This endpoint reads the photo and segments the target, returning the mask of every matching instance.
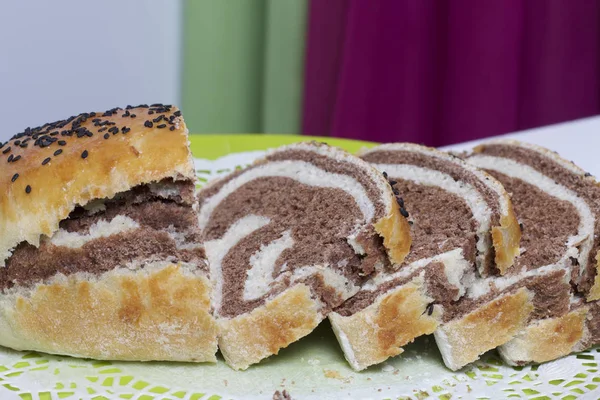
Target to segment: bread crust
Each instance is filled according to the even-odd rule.
[[[8,293],[0,295],[0,344],[19,350],[32,350],[95,359],[128,360],[206,361],[215,362],[217,325],[210,312],[210,283],[204,273],[186,266],[162,262],[136,270],[125,268],[116,269],[98,276],[83,273],[56,276],[49,281],[31,288],[14,288]]]
[[[439,327],[434,333],[437,344],[447,367],[453,370],[458,370],[467,364],[477,360],[481,354],[507,342],[526,326],[528,318],[534,307],[532,303],[533,294],[524,287],[515,292],[502,295],[469,313],[463,317],[449,322]]]
[[[391,211],[388,215],[375,222],[374,225],[375,230],[383,239],[384,246],[387,250],[389,259],[393,265],[401,265],[410,250],[412,239],[410,235],[410,226],[405,218],[401,214],[392,193],[390,193],[392,203]]]
[[[161,129],[158,123],[153,123],[152,127],[144,126],[145,122],[158,115],[148,115],[149,108],[134,108],[127,111],[137,117],[122,116],[126,110],[116,109],[114,114],[107,116],[97,113],[97,118],[114,123],[117,128],[127,127],[131,132],[124,134],[120,131],[104,140],[107,131],[100,132],[101,126],[94,126],[93,116],[79,125],[92,133],[92,137],[63,136],[59,134],[53,137],[67,143],[60,147],[56,142],[47,147],[33,146],[33,137],[26,148],[17,147],[12,140],[3,149],[11,148],[10,153],[15,157],[22,156],[17,162],[4,163],[0,175],[0,267],[2,267],[14,247],[24,241],[38,247],[41,235],[52,236],[58,229],[59,222],[67,217],[76,205],[83,205],[94,199],[111,198],[117,193],[126,191],[135,186],[167,178],[182,179],[195,179],[193,164],[188,145],[187,129],[181,116],[174,116],[173,124]],[[77,118],[61,128],[51,129],[48,133],[69,131]],[[172,106],[164,115],[168,117],[179,110]],[[4,162],[7,155],[0,155],[0,161]],[[63,150],[59,155],[53,156],[57,150]],[[28,185],[31,189],[30,193],[25,192]],[[49,162],[42,164],[46,158],[50,158]],[[18,178],[13,181],[15,174],[19,174]],[[86,150],[86,158],[82,157]]]
[[[229,366],[236,370],[243,370],[269,356],[278,354],[279,350],[307,335],[314,330],[323,319],[318,302],[312,297],[310,288],[303,284],[297,284],[271,299],[261,306],[246,314],[230,319],[222,319],[218,321],[220,330],[218,343],[220,350]]]
[[[419,276],[402,286],[380,295],[375,302],[364,309],[346,318],[334,312],[329,315],[329,319],[340,344],[344,349],[345,357],[353,368],[358,371],[362,370],[371,365],[380,363],[403,352],[402,346],[412,342],[416,337],[433,333],[440,323],[441,307],[435,307],[430,315],[427,311],[429,304],[433,302],[433,298],[429,297],[426,293],[423,276]]]
[[[495,252],[495,264],[501,275],[504,275],[513,264],[520,251],[520,242],[522,233],[509,196],[505,194],[508,201],[508,213],[500,217],[500,226],[494,226],[491,230],[492,241]]]
[[[533,362],[540,363],[556,359],[562,357],[579,350],[578,345],[584,337],[585,331],[585,322],[588,311],[588,307],[581,307],[560,317],[536,321],[528,326],[510,341],[499,348],[499,352],[504,361],[510,365],[522,365]]]

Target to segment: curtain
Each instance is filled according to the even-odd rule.
[[[188,0],[184,2],[183,51],[182,106],[190,132],[198,133],[258,133],[263,132],[296,133],[300,131],[304,63],[305,25],[307,5],[306,0],[229,0],[225,1],[203,0]]]
[[[382,142],[409,141],[438,146],[593,115],[600,112],[599,65],[600,51],[599,42],[600,0],[376,0],[312,0],[309,5],[309,14],[302,129],[307,134],[354,138]]]

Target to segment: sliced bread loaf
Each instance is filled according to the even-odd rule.
[[[552,360],[600,342],[600,278],[598,272],[598,251],[600,243],[600,189],[594,179],[572,163],[561,158],[555,153],[540,147],[515,141],[501,140],[479,146],[467,161],[486,170],[500,181],[512,195],[514,206],[523,228],[522,252],[511,275],[498,285],[497,290],[502,291],[517,287],[528,287],[534,294],[534,312],[530,315],[527,327],[513,339],[499,348],[500,353],[506,362],[514,365]]]
[[[357,292],[366,277],[375,271],[401,264],[410,247],[409,226],[386,179],[366,162],[341,150],[313,142],[291,145],[277,149],[247,168],[235,172],[203,189],[199,195],[199,219],[214,288],[213,305],[220,329],[219,347],[228,364],[235,369],[244,369],[308,334],[335,308]]]
[[[403,265],[395,272],[381,270],[363,286],[358,293],[330,314],[329,318],[346,357],[354,369],[360,370],[401,353],[402,347],[419,336],[439,331],[440,324],[452,323],[444,335],[439,338],[446,363],[454,369],[476,359],[478,355],[508,340],[523,326],[531,309],[530,296],[526,290],[513,293],[500,299],[491,299],[471,310],[459,313],[448,307],[465,295],[468,286],[481,277],[505,274],[510,269],[519,247],[520,231],[508,196],[501,184],[487,174],[457,158],[437,150],[413,144],[387,144],[362,152],[361,157],[389,176],[396,192],[402,197],[401,203],[410,213],[412,248]],[[463,342],[465,336],[471,343],[467,346]],[[494,331],[487,336],[476,333]],[[495,318],[498,313],[504,316],[499,319]]]

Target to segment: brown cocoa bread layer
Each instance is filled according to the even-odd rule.
[[[362,218],[361,211],[347,193],[339,189],[308,186],[289,178],[279,177],[266,177],[256,179],[240,187],[217,206],[205,230],[205,241],[221,237],[234,222],[245,216],[258,213],[262,216],[270,218],[272,222],[244,238],[231,249],[222,261],[223,281],[223,299],[220,315],[231,317],[243,314],[261,305],[266,299],[290,286],[288,281],[280,280],[270,291],[259,298],[249,301],[243,300],[243,295],[250,256],[260,250],[264,243],[269,243],[281,237],[284,232],[290,229],[289,221],[294,221],[292,232],[294,244],[291,248],[284,250],[276,261],[273,276],[279,276],[284,266],[286,271],[292,271],[296,268],[311,265],[327,264],[357,284],[361,283],[357,278],[365,260],[356,254],[346,239],[352,231],[355,219]],[[322,297],[330,299],[329,307],[339,305],[341,300],[322,293],[323,285],[313,285],[313,289]],[[380,241],[371,249],[365,249],[368,254],[379,253],[384,257],[383,245]],[[281,191],[281,186],[287,190]]]
[[[0,290],[5,290],[15,285],[32,286],[59,273],[66,275],[82,272],[100,274],[133,262],[155,261],[168,260],[195,263],[202,269],[207,270],[204,252],[201,248],[192,248],[199,240],[199,231],[197,225],[197,217],[191,205],[194,200],[194,184],[191,180],[174,182],[169,179],[157,184],[143,185],[118,195],[113,199],[97,202],[95,207],[78,207],[70,214],[68,219],[61,221],[60,228],[71,233],[88,234],[91,226],[101,221],[110,221],[119,216],[128,217],[139,224],[140,228],[125,231],[91,240],[78,248],[72,248],[53,245],[49,239],[43,240],[39,248],[26,243],[21,243],[6,262],[6,268],[0,268]],[[167,232],[179,233],[185,242],[178,244]],[[180,249],[181,244],[191,245],[189,249]],[[157,191],[166,187],[171,189],[167,191]]]
[[[589,174],[579,175],[561,165],[557,162],[533,150],[518,146],[512,146],[496,143],[492,143],[478,148],[478,152],[487,155],[508,158],[529,166],[548,176],[553,179],[558,183],[572,190],[585,200],[592,211],[596,215],[600,215],[600,188],[595,181]],[[584,276],[579,277],[577,288],[584,294],[588,293],[592,286],[597,272],[596,267],[597,263],[596,256],[600,247],[600,219],[596,218],[594,230],[595,239],[594,244],[590,252],[588,264]],[[550,213],[553,215],[558,215],[558,213]]]

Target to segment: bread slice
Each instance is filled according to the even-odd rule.
[[[419,336],[436,332],[447,365],[456,368],[476,359],[478,355],[509,339],[524,322],[531,307],[529,293],[525,291],[513,293],[500,299],[491,299],[468,312],[449,311],[449,306],[465,295],[467,287],[482,277],[496,277],[508,272],[518,251],[520,232],[508,194],[496,180],[458,158],[433,149],[413,144],[398,143],[379,146],[363,152],[360,156],[388,175],[395,190],[402,198],[401,202],[410,213],[412,248],[404,263],[397,272],[381,271],[362,287],[361,291],[328,316],[347,359],[354,369],[360,370],[403,352],[402,347]],[[490,335],[481,337],[471,334],[471,330],[490,330]],[[446,337],[440,336],[440,326],[447,323]],[[467,334],[471,342],[468,346],[462,342]],[[502,312],[504,317],[494,321],[496,313]]]
[[[600,319],[598,301],[600,294],[600,280],[598,272],[598,252],[600,244],[600,189],[594,179],[572,163],[561,158],[557,154],[542,147],[510,140],[499,140],[480,145],[468,159],[470,163],[484,169],[501,181],[512,196],[515,209],[523,228],[522,254],[517,260],[514,273],[497,290],[503,290],[507,287],[527,286],[534,294],[534,311],[530,316],[527,326],[512,340],[499,348],[500,354],[508,364],[520,365],[532,362],[543,362],[558,358],[600,342]]]
[[[210,284],[205,256],[200,243],[194,192],[196,179],[188,144],[187,129],[179,111],[173,106],[148,105],[80,115],[24,131],[0,146],[0,246],[0,344],[19,350],[30,350],[101,359],[142,360],[216,361],[216,323],[210,312]]]
[[[409,227],[386,180],[382,174],[360,159],[333,147],[312,142],[286,146],[272,151],[264,158],[204,188],[199,195],[199,218],[214,285],[213,306],[220,328],[219,347],[227,363],[234,369],[243,369],[273,354],[309,333],[336,307],[359,290],[365,276],[389,267],[389,259],[400,265],[410,247]]]

